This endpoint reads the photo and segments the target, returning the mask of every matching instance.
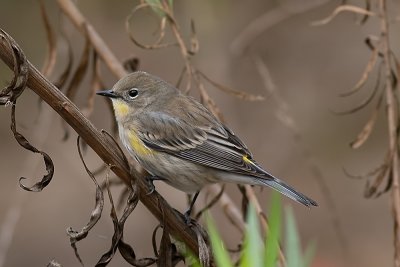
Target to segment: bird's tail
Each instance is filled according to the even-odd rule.
[[[281,180],[272,176],[272,175],[268,174],[267,173],[268,177],[264,178],[254,177],[260,184],[268,186],[276,190],[286,196],[308,207],[313,206],[318,206],[318,205],[315,201],[301,193],[296,191],[295,189],[285,183]]]

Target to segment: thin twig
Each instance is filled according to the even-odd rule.
[[[386,98],[389,142],[390,151],[393,151],[391,168],[392,178],[393,179],[391,193],[394,224],[394,249],[395,253],[394,264],[395,267],[400,267],[400,202],[399,179],[399,169],[398,140],[397,134],[398,126],[398,116],[397,118],[398,106],[397,101],[394,94],[394,90],[392,82],[391,63],[391,57],[389,36],[388,23],[388,16],[386,4],[387,4],[386,0],[380,0],[379,3],[381,27],[382,45],[382,49],[385,72],[385,86]]]
[[[121,78],[127,74],[127,73],[119,61],[107,45],[95,30],[92,25],[88,22],[75,5],[71,0],[57,0],[59,6],[63,12],[84,35],[87,32],[88,37],[94,48],[110,70],[113,74],[119,78]]]
[[[278,24],[294,16],[311,10],[316,8],[329,2],[329,0],[309,0],[305,1],[285,1],[291,4],[286,4],[282,1],[277,1],[277,6],[251,21],[237,36],[232,43],[230,49],[234,54],[240,55],[244,53],[251,45],[255,43],[254,40],[267,30],[273,26]]]
[[[243,234],[245,230],[245,222],[244,222],[240,211],[229,196],[225,193],[223,193],[218,202],[227,217],[230,221],[239,231],[239,232]],[[217,184],[213,184],[207,187],[207,191],[213,196],[217,195],[221,190],[221,185]]]

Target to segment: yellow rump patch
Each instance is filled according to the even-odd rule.
[[[245,163],[253,164],[253,162],[249,159],[247,155],[245,155],[242,157],[243,161],[247,162]]]
[[[142,140],[138,137],[134,131],[129,131],[128,135],[129,143],[132,147],[135,152],[138,156],[143,156],[151,154],[155,153],[154,152],[144,144]]]
[[[130,109],[127,103],[124,102],[120,100],[116,100],[112,101],[114,102],[113,104],[116,116],[119,118],[125,117],[125,116],[129,114]]]

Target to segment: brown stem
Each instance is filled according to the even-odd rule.
[[[191,87],[191,84],[193,72],[193,68],[190,61],[190,56],[188,52],[189,51],[185,43],[181,33],[179,29],[179,27],[173,15],[173,11],[170,7],[167,1],[163,0],[165,1],[162,1],[162,5],[165,11],[168,15],[168,21],[169,19],[171,29],[177,41],[178,45],[180,48],[183,59],[184,60],[186,73],[188,74],[188,82],[186,87],[186,91],[189,91]]]
[[[59,7],[62,11],[73,23],[83,34],[87,34],[89,39],[93,46],[96,51],[111,71],[116,77],[121,78],[127,74],[127,73],[120,62],[112,52],[93,27],[85,18],[77,8],[74,3],[70,0],[58,0]]]
[[[143,176],[133,169],[131,171],[124,160],[123,154],[110,139],[95,128],[94,126],[65,95],[48,80],[28,61],[29,75],[27,86],[33,91],[56,111],[85,141],[99,156],[104,162],[111,166],[112,171],[119,177],[127,183],[132,179],[136,179],[139,190],[140,200],[147,208],[160,222],[165,223],[168,228],[174,236],[186,243],[192,251],[198,253],[197,237],[193,230],[189,228],[186,224],[157,192],[147,195],[148,187]],[[4,36],[0,36],[0,58],[7,64],[10,69],[13,69],[13,50],[8,46]]]
[[[394,248],[395,252],[394,267],[400,267],[400,233],[399,229],[400,223],[400,202],[399,179],[399,161],[397,137],[397,130],[398,126],[397,123],[398,119],[396,115],[398,104],[395,97],[392,81],[390,58],[390,49],[388,25],[388,16],[386,4],[386,0],[380,0],[379,4],[381,24],[382,46],[383,59],[385,68],[385,86],[387,110],[389,142],[390,149],[393,153],[392,160],[392,170],[391,170],[393,182],[392,183],[391,195],[394,224]]]

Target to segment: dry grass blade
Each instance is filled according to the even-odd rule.
[[[335,111],[333,112],[337,115],[346,115],[354,113],[366,107],[372,101],[379,90],[381,73],[380,73],[381,68],[379,67],[378,75],[377,78],[376,83],[371,94],[364,100],[358,105],[346,111],[336,112]]]
[[[56,48],[56,38],[54,32],[54,31],[49,20],[43,0],[39,0],[41,14],[45,28],[47,37],[47,42],[48,48],[46,57],[41,71],[44,76],[49,77],[52,73],[54,69],[55,66],[57,53]]]
[[[13,41],[7,33],[2,30],[0,30],[0,38],[4,40],[4,43],[10,51],[13,51],[12,56],[13,64],[13,72],[14,74],[12,79],[6,87],[1,90],[0,95],[2,98],[2,104],[4,105],[9,104],[11,103],[10,98],[10,94],[15,87],[16,89],[20,70],[16,53],[15,52],[13,47],[12,42]]]
[[[146,258],[136,259],[136,257],[134,251],[131,246],[126,243],[121,239],[118,246],[118,249],[121,254],[126,261],[133,266],[141,267],[145,267],[150,266],[156,263],[156,259],[152,258]]]
[[[130,13],[126,19],[125,24],[125,28],[132,42],[139,47],[145,49],[158,49],[165,48],[167,47],[176,45],[176,43],[162,43],[163,40],[165,36],[165,31],[167,19],[171,18],[170,17],[169,13],[167,13],[168,11],[164,9],[161,5],[151,5],[147,3],[142,3],[134,8],[132,12]],[[131,28],[131,21],[135,14],[136,13],[142,9],[147,9],[145,8],[150,8],[154,9],[159,10],[165,14],[166,15],[162,17],[160,21],[160,33],[156,41],[152,44],[144,44],[137,40],[134,36],[133,32]]]
[[[173,266],[172,261],[172,246],[168,228],[164,225],[163,229],[163,233],[161,238],[161,242],[159,252],[160,250],[159,256],[157,262],[157,266],[162,267],[171,267]]]
[[[77,92],[80,84],[82,83],[83,79],[86,74],[89,64],[90,52],[92,47],[89,39],[87,34],[85,34],[85,46],[79,63],[78,66],[73,75],[70,83],[66,91],[65,95],[72,101],[74,101]],[[67,125],[65,122],[63,122],[64,134],[63,140],[67,140],[69,136],[69,133]]]
[[[112,243],[111,247],[107,252],[102,255],[100,259],[95,266],[97,267],[101,267],[106,266],[110,262],[114,255],[118,247],[118,243],[121,238],[122,234],[119,230],[118,219],[115,208],[109,184],[109,173],[107,173],[106,177],[107,191],[111,206],[110,216],[112,220],[114,228],[114,233],[112,239]]]
[[[370,11],[371,11],[371,1],[369,0],[365,0],[366,6],[365,5],[365,10]],[[361,25],[365,24],[370,16],[368,15],[364,15],[360,22]]]
[[[130,189],[130,193],[127,199],[127,204],[120,219],[118,223],[119,230],[121,234],[120,235],[120,239],[118,243],[118,249],[124,259],[130,264],[134,266],[143,267],[149,266],[155,263],[157,261],[152,258],[148,258],[136,259],[134,251],[132,247],[123,241],[123,230],[125,222],[129,216],[136,207],[139,201],[139,196],[137,191],[137,187],[132,181]]]
[[[187,52],[192,56],[198,53],[200,47],[198,38],[197,37],[195,26],[195,24],[193,20],[191,20],[191,35],[190,42],[191,46],[189,51]]]
[[[45,165],[47,173],[43,176],[41,180],[30,187],[28,187],[22,184],[22,180],[28,179],[24,177],[19,178],[20,187],[27,191],[38,192],[42,191],[51,181],[54,174],[54,165],[51,158],[48,154],[44,152],[39,150],[30,144],[24,136],[17,131],[16,126],[15,112],[16,104],[12,105],[11,120],[11,129],[13,133],[15,138],[20,145],[26,149],[35,153],[42,154]]]
[[[109,178],[107,173],[106,180],[107,186],[107,190],[111,205],[111,210],[110,215],[112,219],[114,227],[114,232],[110,249],[105,253],[102,256],[96,265],[98,267],[102,266],[106,266],[112,259],[115,254],[116,250],[118,249],[124,259],[130,264],[134,266],[144,267],[152,265],[156,261],[152,258],[136,259],[136,257],[133,248],[129,245],[123,241],[123,235],[124,225],[127,219],[132,212],[136,207],[139,201],[139,198],[136,185],[131,184],[130,191],[126,206],[120,219],[118,219],[114,203],[110,189]]]
[[[360,133],[357,136],[355,140],[350,143],[350,146],[354,149],[356,149],[360,147],[366,142],[370,135],[372,131],[373,130],[378,117],[379,110],[383,99],[383,94],[381,94],[376,106],[371,114],[369,119],[362,129]]]
[[[162,228],[161,224],[158,224],[154,229],[152,235],[152,244],[154,255],[158,258],[159,256],[157,244],[157,233],[159,229],[163,229]]]
[[[66,82],[72,70],[73,62],[73,52],[71,43],[68,37],[66,36],[64,28],[62,26],[61,31],[61,35],[65,41],[67,45],[67,62],[64,69],[61,73],[59,77],[53,82],[55,86],[61,90],[63,89],[66,84]]]
[[[373,197],[374,195],[377,197],[382,194],[377,193],[378,189],[385,178],[390,176],[391,170],[391,166],[390,162],[386,162],[386,164],[384,164],[385,167],[381,169],[381,170],[375,178],[372,184],[368,181],[367,182],[365,187],[364,196],[364,197],[369,198]]]
[[[345,97],[353,94],[359,90],[366,82],[371,72],[376,64],[378,56],[379,49],[379,45],[374,47],[370,58],[364,71],[360,79],[356,84],[350,91],[340,94],[340,96]]]
[[[345,11],[354,13],[366,16],[376,16],[376,14],[375,13],[360,7],[351,5],[340,5],[333,11],[331,15],[330,15],[326,18],[321,20],[315,21],[310,24],[313,26],[319,26],[324,25],[328,23],[334,19],[338,14]]]
[[[99,220],[101,216],[104,205],[104,198],[102,190],[91,171],[88,168],[85,162],[81,151],[80,140],[80,136],[78,136],[77,141],[77,145],[79,156],[82,162],[87,173],[92,180],[95,185],[96,189],[95,198],[95,208],[92,210],[89,221],[79,232],[72,229],[71,227],[67,229],[67,234],[70,239],[70,244],[73,249],[78,260],[83,266],[83,262],[78,252],[77,248],[76,243],[85,238],[86,238],[89,232]]]
[[[114,186],[125,185],[125,183],[119,179],[115,177],[111,178],[110,178],[108,182],[107,181],[103,181],[100,185],[102,191],[105,191],[107,188],[107,186],[113,187]],[[104,165],[106,170],[110,169],[108,165]],[[94,171],[93,174],[94,175],[95,175]]]
[[[7,87],[4,88],[0,93],[0,97],[4,97],[3,99],[5,105],[12,103],[15,104],[16,100],[22,93],[25,90],[28,78],[28,62],[22,50],[18,46],[14,39],[0,28],[0,39],[4,40],[6,45],[12,52],[12,58],[14,66],[13,67],[13,71],[14,75],[12,80]]]
[[[180,262],[184,260],[182,256],[178,251],[175,245],[171,241],[171,237],[170,233],[166,227],[164,222],[161,224],[157,225],[152,234],[152,244],[154,253],[157,258],[157,266],[176,266]],[[158,248],[157,243],[157,233],[159,229],[163,229],[161,240],[160,248]]]
[[[176,81],[175,86],[176,88],[180,88],[181,85],[184,78],[184,74],[186,73],[186,66],[184,66],[181,71],[178,78],[177,83]]]
[[[91,47],[92,47],[89,39],[87,33],[85,36],[85,45],[78,66],[73,75],[70,83],[65,93],[68,98],[73,101],[76,95],[78,88],[82,81],[88,69],[90,55]]]
[[[386,193],[392,188],[393,182],[393,177],[392,172],[390,172],[387,177],[387,179],[386,186],[380,190],[380,191],[375,194],[376,199],[377,198],[381,196],[381,195]]]
[[[199,260],[201,264],[201,266],[206,267],[210,267],[211,261],[211,253],[210,249],[211,247],[209,243],[209,238],[207,233],[205,229],[196,221],[191,220],[191,228],[196,232],[199,250]]]
[[[203,213],[212,208],[220,199],[224,192],[225,186],[224,184],[221,188],[220,192],[215,196],[212,199],[209,203],[198,212],[197,213],[194,217],[196,221],[201,217]]]
[[[241,99],[248,101],[261,101],[265,99],[263,96],[259,95],[254,95],[237,90],[231,88],[218,83],[209,78],[209,77],[202,72],[197,70],[197,71],[200,75],[202,77],[212,85],[216,88],[229,94]]]
[[[209,110],[217,117],[223,122],[224,121],[223,116],[221,112],[213,100],[208,94],[203,84],[198,84],[198,86],[200,93],[201,102],[206,105]]]
[[[384,168],[387,168],[387,158],[390,157],[390,152],[389,150],[386,154],[384,162],[377,167],[376,167],[364,174],[358,175],[352,174],[345,168],[343,168],[343,171],[346,176],[352,179],[365,179],[369,177],[377,176]]]
[[[91,86],[89,92],[86,103],[86,106],[82,109],[82,113],[87,117],[90,117],[93,111],[94,107],[96,92],[105,88],[104,84],[101,78],[100,67],[100,61],[98,57],[97,52],[93,50],[93,55],[92,60],[93,58],[92,71]]]
[[[122,208],[129,197],[129,196],[131,192],[130,188],[126,187],[125,186],[119,196],[117,204],[117,209],[118,211],[122,210]],[[116,181],[118,180],[120,179],[116,179]],[[123,183],[120,184],[123,185]]]

